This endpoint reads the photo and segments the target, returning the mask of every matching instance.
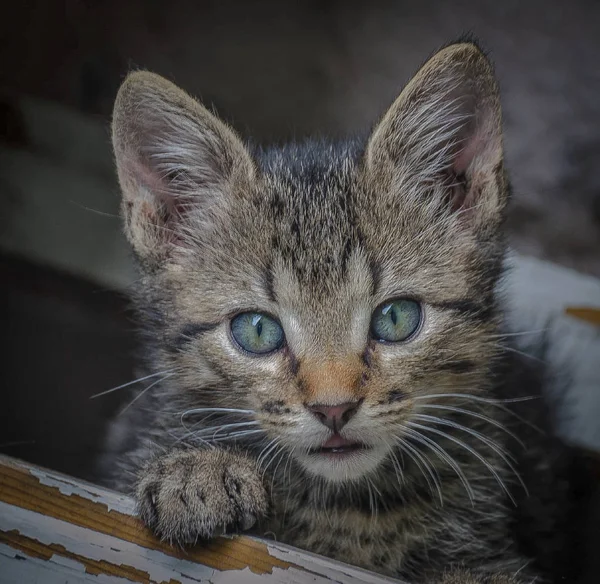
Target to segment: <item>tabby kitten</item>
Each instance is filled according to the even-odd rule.
[[[530,427],[544,424],[541,401],[518,401],[519,396],[538,396],[541,377],[504,342],[497,286],[506,249],[502,227],[509,190],[503,160],[500,102],[491,63],[473,43],[458,43],[439,51],[416,74],[364,143],[314,143],[251,152],[229,128],[188,95],[159,76],[146,72],[131,73],[122,85],[114,108],[113,139],[123,199],[124,228],[142,269],[135,299],[145,328],[144,386],[113,426],[103,467],[106,482],[123,491],[135,487],[141,518],[161,537],[181,544],[248,529],[306,549],[413,582],[525,582],[557,566],[558,556],[553,538],[568,495],[554,488],[561,457],[558,449]]]

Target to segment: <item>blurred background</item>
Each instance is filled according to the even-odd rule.
[[[0,241],[2,366],[0,370],[0,451],[84,477],[89,475],[91,459],[101,440],[105,421],[115,411],[124,394],[119,391],[91,401],[90,396],[134,379],[135,326],[124,295],[135,276],[118,217],[119,198],[110,146],[109,122],[114,96],[126,72],[143,67],[164,75],[198,97],[247,138],[260,142],[279,142],[311,135],[341,136],[364,133],[384,111],[419,65],[437,48],[467,32],[479,38],[496,64],[504,104],[507,156],[515,193],[509,224],[512,245],[521,252],[600,277],[600,85],[600,2],[593,0],[370,1],[263,1],[22,0],[3,7],[0,25]]]

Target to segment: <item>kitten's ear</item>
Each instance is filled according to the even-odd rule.
[[[366,165],[369,172],[377,173],[382,180],[392,183],[408,174],[423,187],[447,185],[433,190],[453,209],[473,209],[471,216],[480,222],[500,217],[506,202],[506,188],[503,164],[501,109],[497,85],[491,64],[478,47],[470,43],[461,43],[449,46],[435,54],[418,72],[396,100],[372,133],[366,151]],[[432,189],[421,189],[421,192],[431,193]]]
[[[177,247],[182,248],[204,228],[209,228],[212,218],[226,203],[236,185],[251,180],[255,167],[248,152],[233,131],[182,90],[160,76],[147,72],[135,72],[128,76],[119,90],[114,107],[112,129],[113,144],[123,199],[122,205],[126,234],[139,258],[148,265],[155,267],[168,258]]]

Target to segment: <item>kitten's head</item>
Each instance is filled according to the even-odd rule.
[[[160,77],[143,71],[129,75],[119,93],[114,111],[113,138],[122,192],[126,233],[143,268],[142,303],[153,319],[162,367],[172,370],[169,382],[178,389],[173,399],[190,407],[215,406],[252,411],[262,433],[292,455],[309,472],[332,481],[355,480],[374,471],[410,429],[421,400],[438,393],[484,392],[495,350],[494,291],[504,249],[501,227],[507,195],[503,163],[499,99],[491,65],[476,46],[466,43],[445,47],[423,66],[380,121],[365,144],[338,146],[315,144],[251,153],[233,131],[181,90]]]

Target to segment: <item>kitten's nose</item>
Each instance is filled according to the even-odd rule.
[[[332,406],[320,404],[306,404],[307,409],[323,424],[336,433],[340,431],[356,413],[362,401],[348,402]]]

